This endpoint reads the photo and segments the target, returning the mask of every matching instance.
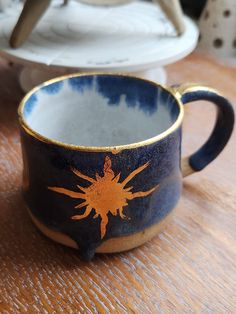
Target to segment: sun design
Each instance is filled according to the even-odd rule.
[[[74,208],[80,209],[85,208],[84,214],[75,215],[71,217],[74,220],[80,220],[86,218],[94,208],[95,214],[93,218],[101,217],[100,232],[101,230],[101,239],[106,235],[106,227],[108,223],[108,215],[109,211],[114,217],[118,215],[123,219],[130,219],[123,214],[124,207],[128,205],[127,201],[137,198],[144,197],[149,195],[156,190],[158,186],[144,192],[130,192],[133,188],[132,186],[125,188],[128,183],[139,173],[143,171],[150,164],[147,163],[138,168],[128,175],[128,176],[123,182],[119,182],[120,174],[115,175],[112,169],[111,159],[107,156],[104,163],[103,176],[100,176],[96,173],[95,179],[94,179],[83,174],[78,170],[72,169],[73,173],[79,177],[91,183],[91,185],[87,187],[82,187],[78,185],[77,186],[83,193],[73,191],[59,187],[47,187],[51,190],[68,196],[72,198],[85,200]]]

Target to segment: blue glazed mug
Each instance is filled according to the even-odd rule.
[[[215,90],[204,86],[186,85],[168,88],[152,82],[131,76],[100,74],[84,74],[67,76],[49,81],[37,87],[27,94],[21,103],[19,109],[23,157],[24,162],[23,187],[24,195],[32,220],[43,233],[55,241],[78,249],[84,258],[91,259],[95,252],[118,252],[128,250],[140,245],[153,237],[167,220],[172,210],[176,205],[181,194],[182,184],[182,177],[201,170],[217,157],[228,141],[232,132],[234,121],[233,109],[229,102]],[[218,113],[214,130],[204,145],[195,154],[181,160],[181,127],[184,115],[184,103],[201,99],[211,101],[217,106]]]

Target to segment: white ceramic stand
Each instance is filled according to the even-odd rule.
[[[45,80],[56,76],[74,72],[117,72],[130,73],[163,83],[166,83],[166,74],[163,66],[179,60],[191,53],[196,46],[198,37],[198,29],[189,18],[185,17],[186,31],[179,37],[171,24],[158,6],[151,3],[136,1],[126,5],[114,7],[95,7],[79,3],[71,0],[67,7],[61,7],[61,1],[55,0],[50,8],[32,33],[28,41],[21,47],[15,50],[9,48],[8,39],[14,26],[20,11],[21,5],[14,9],[10,8],[0,15],[0,54],[9,60],[24,66],[23,70],[20,74],[20,82],[22,87],[26,91]]]
[[[78,72],[78,70],[70,71],[51,71],[34,69],[31,67],[25,67],[20,71],[19,76],[19,78],[20,84],[23,90],[26,92],[33,88],[34,87],[46,81],[55,77],[64,75],[66,74]],[[167,76],[166,72],[164,68],[160,67],[161,68],[157,68],[140,72],[127,72],[127,74],[130,74],[135,76],[144,78],[150,80],[155,81],[161,84],[165,84],[167,81]]]

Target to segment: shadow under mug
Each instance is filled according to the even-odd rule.
[[[189,84],[177,87],[168,88],[147,80],[125,75],[93,74],[77,74],[54,79],[37,87],[27,94],[20,104],[19,111],[24,166],[23,181],[24,196],[32,219],[39,229],[48,237],[65,245],[79,249],[82,256],[87,259],[91,259],[95,252],[107,253],[125,251],[140,245],[154,237],[168,218],[180,197],[182,186],[182,178],[207,166],[222,150],[228,141],[233,130],[234,113],[229,101],[213,89]],[[181,128],[184,115],[184,103],[202,99],[210,101],[216,105],[218,112],[215,127],[208,140],[199,150],[189,157],[181,159]]]

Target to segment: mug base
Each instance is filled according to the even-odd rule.
[[[127,236],[123,236],[115,238],[112,238],[103,242],[96,250],[96,253],[115,253],[127,251],[139,246],[150,240],[156,236],[159,232],[163,230],[168,223],[172,215],[171,213],[158,223],[147,228],[140,232]],[[63,245],[76,249],[79,249],[75,241],[65,234],[51,229],[41,222],[32,214],[29,209],[29,214],[33,222],[40,231],[46,236],[52,240]]]

